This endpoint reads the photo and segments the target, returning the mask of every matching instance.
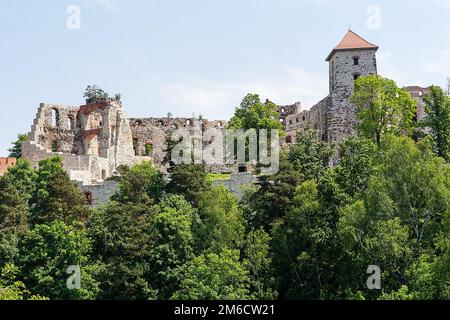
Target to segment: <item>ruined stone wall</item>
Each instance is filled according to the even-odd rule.
[[[87,204],[94,207],[103,204],[107,203],[114,194],[118,191],[119,185],[117,181],[109,180],[99,184],[84,185],[82,184],[79,185],[86,198]]]
[[[8,157],[0,157],[0,176],[4,175],[7,171],[9,167],[14,166],[16,163],[16,158]]]
[[[351,50],[347,51],[337,51],[331,58],[329,62],[330,80],[330,88],[331,102],[327,111],[327,129],[328,141],[332,143],[338,143],[352,134],[357,123],[356,108],[349,100],[354,90],[354,85],[355,77],[368,75],[377,73],[376,50]],[[359,57],[359,65],[354,65],[353,57]]]
[[[240,199],[244,194],[244,188],[257,182],[257,178],[250,173],[235,173],[231,175],[230,180],[219,180],[213,181],[213,186],[223,186]]]
[[[304,111],[291,115],[286,118],[286,144],[296,143],[296,137],[298,132],[309,128],[320,131],[323,140],[326,140],[327,124],[327,120],[326,113],[330,103],[331,103],[330,97],[328,96],[315,105],[308,111]]]
[[[296,114],[300,112],[301,112],[301,104],[300,102],[296,102],[296,103],[292,105],[278,106],[278,111],[280,115],[280,122],[284,125],[286,126],[287,124],[287,117],[290,117],[288,116]]]
[[[416,112],[417,117],[417,121],[421,121],[425,119],[426,118],[425,103],[423,100],[424,96],[430,92],[429,88],[425,88],[417,86],[410,86],[405,88],[417,102],[417,114]]]
[[[63,166],[72,179],[87,184],[99,182],[113,175],[118,165],[132,165],[136,161],[132,147],[132,136],[128,121],[122,110],[120,103],[111,101],[97,104],[92,104],[79,107],[72,107],[49,104],[41,104],[38,111],[27,140],[22,144],[22,151],[23,157],[29,160],[34,167],[38,166],[39,161],[55,156],[60,156],[63,160]]]
[[[154,164],[163,169],[162,163],[166,154],[167,147],[167,143],[175,129],[185,129],[193,133],[195,129],[204,132],[209,129],[215,128],[216,129],[223,130],[227,127],[227,122],[223,120],[209,121],[205,119],[200,120],[192,118],[132,118],[130,121],[134,149],[135,155],[144,159],[152,160]]]

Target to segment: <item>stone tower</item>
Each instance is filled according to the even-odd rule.
[[[354,90],[354,81],[360,76],[366,76],[372,74],[377,74],[377,70],[376,53],[379,47],[370,43],[352,31],[350,29],[342,40],[331,52],[326,60],[329,64],[329,72],[330,102],[327,109],[327,141],[334,143],[338,143],[346,137],[352,134],[357,122],[355,107],[351,104],[349,100]]]

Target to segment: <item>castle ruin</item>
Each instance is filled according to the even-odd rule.
[[[23,143],[22,152],[24,158],[29,160],[33,166],[37,166],[39,161],[56,155],[63,159],[63,165],[72,180],[79,182],[82,189],[86,191],[88,198],[106,199],[115,187],[113,182],[105,182],[108,178],[118,175],[117,168],[122,165],[129,166],[148,159],[164,171],[163,160],[165,156],[168,138],[175,129],[201,130],[205,131],[210,128],[224,129],[228,126],[225,120],[209,121],[205,119],[187,118],[127,118],[120,101],[107,101],[75,107],[41,103],[27,140]],[[378,47],[349,30],[342,40],[331,52],[326,59],[329,64],[329,95],[308,110],[302,111],[300,103],[278,107],[280,118],[286,129],[286,138],[282,145],[295,143],[298,131],[309,127],[319,131],[322,140],[337,144],[353,133],[357,121],[355,106],[349,102],[354,89],[354,82],[358,77],[377,74],[376,54]],[[428,89],[417,87],[406,88],[418,102],[418,121],[425,116],[422,98]],[[222,167],[210,167],[210,172],[221,172],[227,169]]]

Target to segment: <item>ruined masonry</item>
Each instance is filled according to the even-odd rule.
[[[38,111],[27,140],[23,145],[23,157],[29,160],[33,166],[37,166],[39,161],[56,155],[62,157],[64,166],[73,181],[78,181],[90,204],[107,201],[116,188],[116,183],[106,179],[118,175],[117,168],[122,165],[129,166],[149,159],[164,172],[164,161],[167,139],[175,129],[199,130],[204,131],[210,128],[224,130],[227,126],[227,122],[223,120],[209,121],[205,119],[183,118],[144,118],[128,119],[123,110],[121,103],[117,101],[108,101],[103,103],[91,104],[75,107],[47,104],[41,104]],[[285,126],[287,135],[283,145],[295,143],[297,132],[308,127],[319,130],[322,140],[337,144],[353,133],[357,121],[355,108],[349,101],[354,89],[354,82],[358,77],[377,74],[376,54],[378,47],[349,30],[342,40],[331,52],[326,59],[329,64],[329,95],[306,111],[302,111],[300,102],[285,106],[279,106],[280,120]],[[417,118],[421,120],[425,116],[422,97],[428,90],[417,86],[406,88],[418,102]],[[241,178],[233,174],[231,181],[220,183],[239,195],[239,185],[253,180],[249,177]],[[231,168],[209,167],[210,172],[229,172]]]

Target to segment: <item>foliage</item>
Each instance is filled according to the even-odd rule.
[[[206,181],[207,174],[204,166],[195,164],[182,164],[174,166],[171,170],[170,175],[170,181],[167,186],[167,190],[171,193],[182,195],[194,206],[198,206],[199,199],[202,193],[210,189],[210,184]]]
[[[242,101],[239,107],[235,109],[235,113],[227,125],[231,129],[242,129],[246,130],[253,129],[257,130],[262,129],[276,129],[283,130],[283,126],[278,119],[279,119],[279,114],[276,105],[271,102],[262,103],[259,96],[255,94],[248,94]]]
[[[152,288],[151,282],[154,277],[147,262],[151,260],[156,237],[152,225],[152,216],[157,212],[157,208],[131,203],[124,204],[116,202],[110,202],[109,204],[96,210],[91,219],[89,231],[93,244],[93,255],[103,270],[99,278],[101,291],[100,298],[105,299],[156,299],[157,291]]]
[[[13,145],[9,150],[8,148],[9,153],[9,157],[14,157],[12,158],[20,159],[22,156],[22,143],[26,141],[28,137],[27,136],[26,134],[20,134],[17,136],[17,140],[16,140],[11,144]]]
[[[28,232],[21,240],[19,244],[20,251],[19,266],[22,278],[27,287],[33,292],[50,298],[60,300],[71,299],[94,299],[98,292],[98,283],[92,276],[91,268],[89,264],[89,257],[91,248],[90,241],[85,230],[82,228],[69,226],[60,221],[57,221],[47,224],[38,225]],[[71,265],[80,266],[81,272],[81,290],[69,290],[66,285],[68,276],[66,271]]]
[[[295,190],[297,186],[302,180],[302,176],[286,158],[285,156],[282,156],[278,173],[272,176],[264,176],[260,177],[260,188],[243,198],[241,205],[244,211],[244,214],[248,227],[258,229],[262,226],[266,231],[270,230],[271,223],[276,219],[284,216],[291,206]]]
[[[35,181],[35,189],[32,196],[31,202],[33,206],[31,219],[32,223],[44,223],[59,220],[70,224],[75,221],[85,221],[89,215],[89,210],[85,196],[82,193],[78,185],[71,181],[68,175],[62,168],[62,159],[59,157],[52,158],[40,161]]]
[[[319,140],[319,135],[317,130],[307,129],[304,131],[297,133],[297,143],[293,145],[289,148],[288,158],[289,162],[293,164],[295,169],[300,172],[305,180],[315,179],[317,180],[322,172],[327,168],[333,155],[333,148],[328,144]]]
[[[152,163],[148,161],[145,161],[137,165],[136,165],[131,168],[125,167],[121,169],[121,177],[119,180],[119,190],[116,195],[112,199],[124,203],[132,202],[131,203],[146,205],[158,202],[161,199],[164,185],[163,177],[161,173],[154,167]]]
[[[423,100],[425,104],[426,117],[423,121],[423,126],[431,129],[431,135],[433,138],[433,148],[437,155],[443,158],[448,162],[450,161],[450,95],[444,93],[441,87],[434,86],[430,86],[430,92],[423,97]]]
[[[238,249],[243,245],[244,227],[244,221],[242,211],[238,206],[237,200],[229,191],[222,187],[216,187],[201,194],[199,202],[199,215],[202,223],[198,235],[201,244],[205,247],[214,252],[220,252],[225,249]]]
[[[399,134],[403,133],[410,134],[413,126],[413,121],[416,110],[417,103],[410,95],[407,90],[398,88],[395,82],[377,75],[371,75],[358,78],[355,82],[355,91],[351,98],[351,102],[357,106],[357,115],[359,122],[359,132],[366,137],[373,140],[376,144],[380,145],[382,138],[385,134]]]
[[[10,264],[6,264],[1,270],[0,279],[0,301],[5,300],[47,300],[47,298],[41,296],[35,295],[31,295],[30,291],[26,289],[25,285],[20,281],[17,280],[17,276],[19,272],[18,268],[14,265]]]
[[[100,88],[99,86],[95,85],[88,85],[86,89],[84,94],[84,98],[86,98],[86,103],[88,104],[92,104],[104,102],[111,100],[120,101],[121,99],[121,95],[119,94],[115,94],[114,97],[110,97],[109,93],[108,93]]]
[[[182,281],[180,289],[173,294],[172,299],[181,300],[244,300],[251,299],[250,286],[250,279],[247,271],[239,260],[239,251],[233,250],[226,250],[220,253],[212,253],[200,255],[178,269]]]

